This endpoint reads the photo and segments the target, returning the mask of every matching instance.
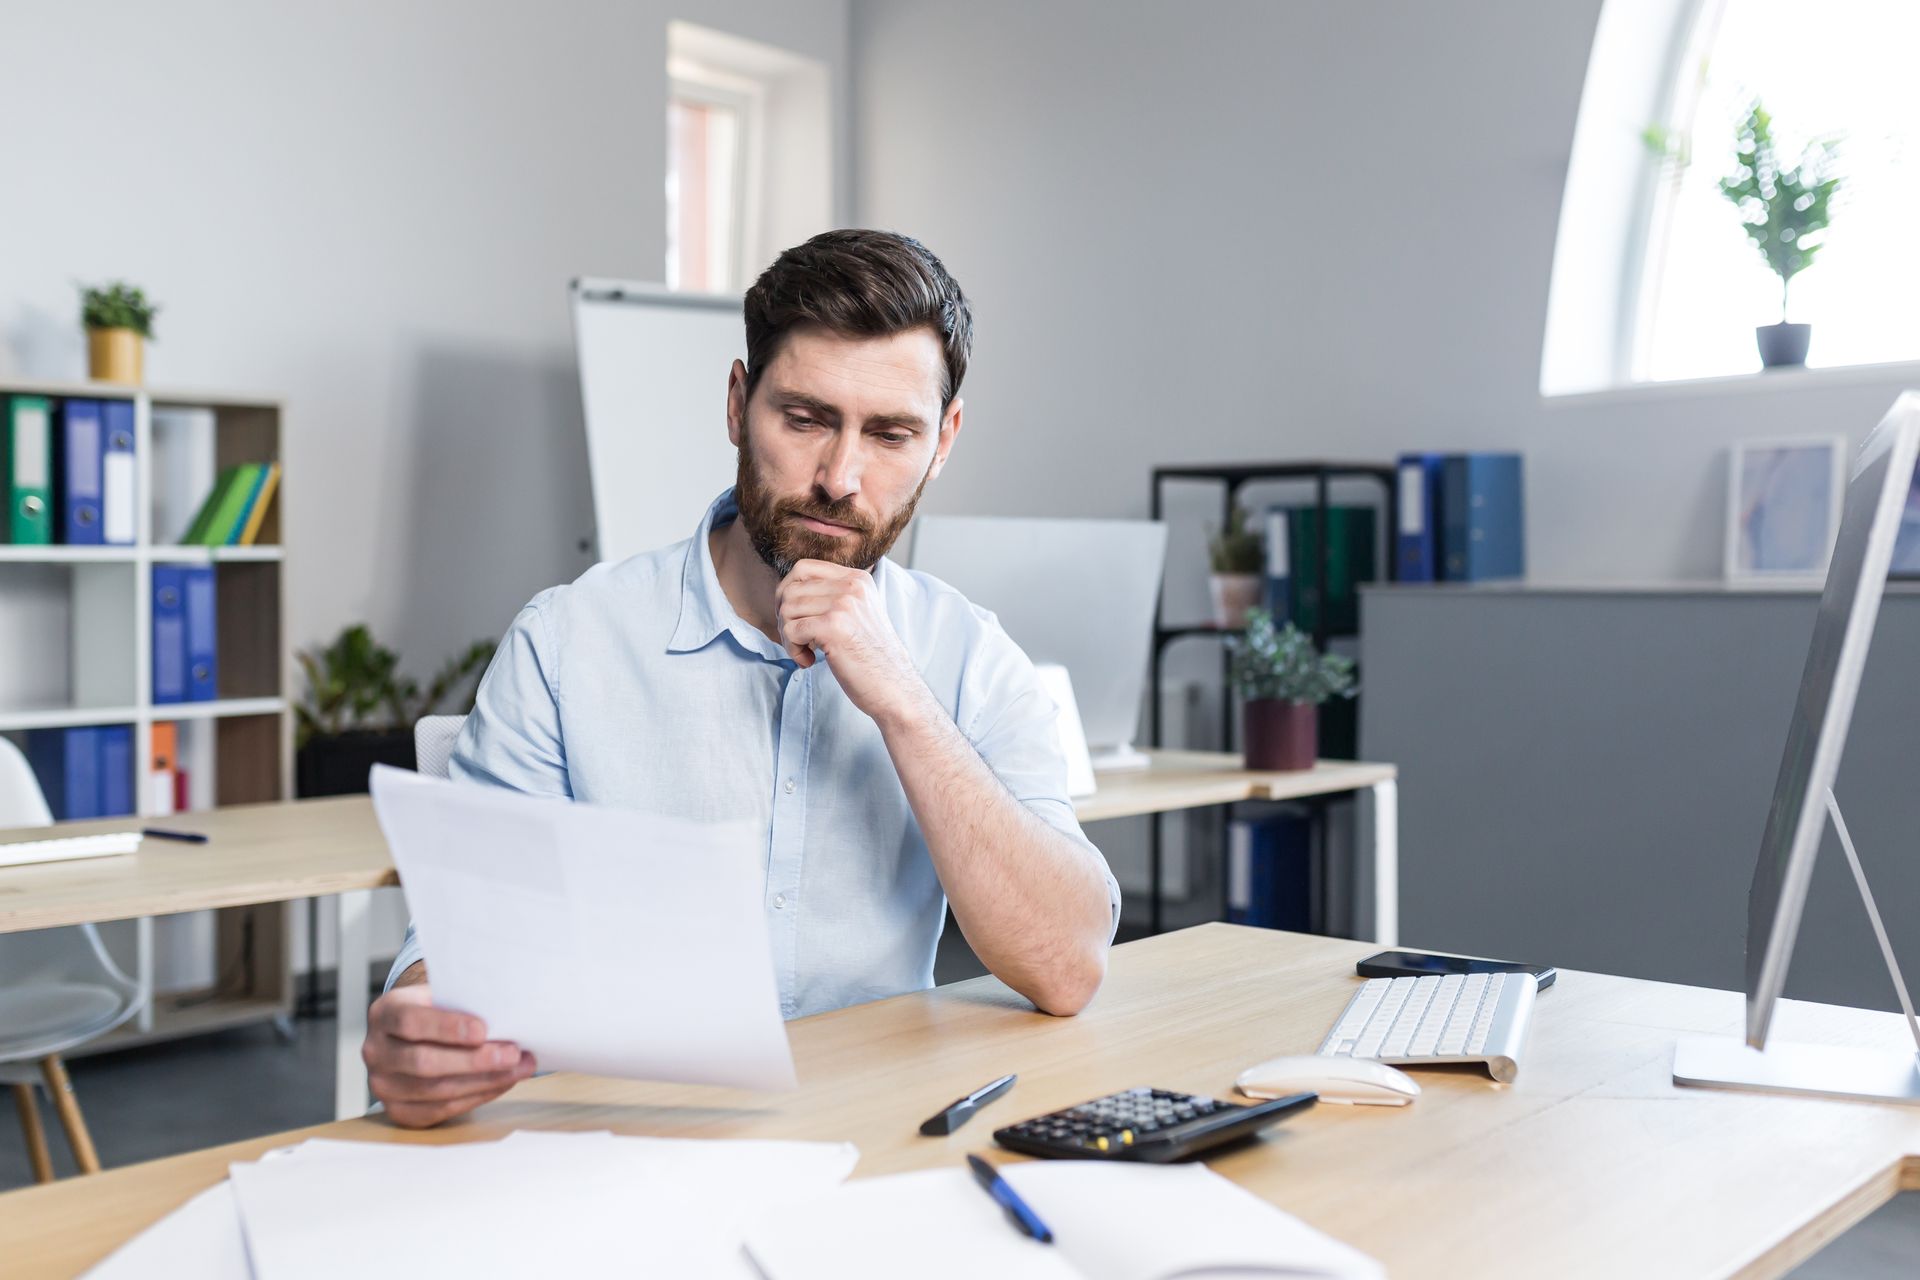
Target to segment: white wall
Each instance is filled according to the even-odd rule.
[[[1548,404],[1538,396],[1541,345],[1558,211],[1599,0],[1292,0],[1212,0],[1208,3],[854,0],[856,213],[863,222],[911,231],[942,255],[975,300],[978,331],[964,436],[926,509],[949,512],[1145,515],[1152,464],[1323,455],[1383,458],[1410,448],[1521,448],[1529,457],[1531,569],[1544,579],[1689,579],[1719,574],[1725,446],[1738,437],[1832,429],[1859,439],[1918,369],[1791,374],[1763,383],[1608,394]]]
[[[663,264],[666,22],[681,17],[799,51],[845,75],[845,0],[576,0],[550,5],[464,0],[359,0],[303,5],[194,0],[158,5],[6,5],[0,40],[13,54],[0,85],[0,168],[6,191],[0,266],[0,371],[33,376],[80,377],[84,363],[73,282],[127,276],[163,303],[147,376],[153,385],[251,389],[284,395],[290,640],[303,647],[363,619],[423,674],[470,639],[501,634],[515,609],[541,587],[572,578],[589,562],[577,544],[592,528],[565,290],[576,274],[660,279]]]

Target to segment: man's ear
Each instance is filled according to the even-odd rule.
[[[727,416],[729,440],[736,449],[743,445],[745,433],[747,394],[746,387],[746,370],[742,361],[736,359],[732,364],[728,377],[727,392]]]
[[[943,468],[962,426],[964,401],[956,396],[943,416],[939,430],[935,457],[927,476],[929,480],[937,476]]]

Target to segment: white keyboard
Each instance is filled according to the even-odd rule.
[[[1539,985],[1529,972],[1368,979],[1354,996],[1318,1051],[1320,1056],[1345,1056],[1401,1065],[1484,1063],[1494,1079],[1505,1082],[1515,1079]]]
[[[143,837],[140,831],[131,831],[0,844],[0,868],[54,861],[128,854],[137,852]]]

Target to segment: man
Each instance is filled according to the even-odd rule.
[[[1118,889],[1067,800],[1051,704],[1029,661],[991,618],[944,584],[884,560],[957,441],[972,327],[967,300],[940,262],[917,241],[884,232],[829,231],[781,255],[746,295],[747,361],[732,364],[725,403],[729,437],[738,452],[736,485],[713,503],[690,541],[590,570],[572,585],[543,592],[520,612],[491,665],[451,759],[455,779],[701,820],[755,816],[768,830],[765,900],[784,1016],[794,1017],[928,986],[947,903],[981,961],[1044,1012],[1068,1016],[1085,1007],[1101,983],[1119,907]],[[385,995],[373,1005],[364,1051],[373,1090],[399,1125],[429,1126],[491,1100],[536,1070],[531,1054],[488,1038],[479,1018],[432,1008],[426,967],[411,931]]]

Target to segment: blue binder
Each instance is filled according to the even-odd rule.
[[[136,539],[136,483],[134,403],[129,400],[110,400],[102,402],[104,441],[101,515],[102,541],[109,545],[132,545]]]
[[[152,698],[155,703],[175,703],[188,701],[185,566],[163,564],[152,567]]]
[[[71,399],[62,402],[60,427],[57,438],[55,493],[57,506],[56,528],[58,540],[69,545],[97,545],[103,543],[103,462],[105,435],[100,401]]]
[[[1265,539],[1266,567],[1263,603],[1272,615],[1277,626],[1284,626],[1291,617],[1293,609],[1292,564],[1289,535],[1291,510],[1285,506],[1268,506],[1265,516]]]
[[[209,565],[185,567],[183,571],[187,673],[187,701],[209,701],[217,698],[217,675],[216,638],[217,616],[214,568]]]
[[[1522,457],[1514,452],[1447,455],[1443,470],[1442,519],[1445,580],[1474,582],[1525,577]]]
[[[97,728],[98,768],[100,798],[99,817],[129,816],[135,814],[133,764],[133,728],[127,724]]]
[[[57,821],[74,821],[102,816],[102,800],[99,771],[100,762],[99,737],[102,731],[96,728],[35,729],[27,734],[27,755],[51,812]]]
[[[1256,819],[1236,818],[1230,821],[1228,845],[1228,922],[1259,927],[1307,932],[1311,923],[1310,823],[1305,818],[1284,812]]]
[[[1401,455],[1398,465],[1397,515],[1395,579],[1407,582],[1431,582],[1440,579],[1441,561],[1440,515],[1444,455],[1436,453],[1409,453]]]

